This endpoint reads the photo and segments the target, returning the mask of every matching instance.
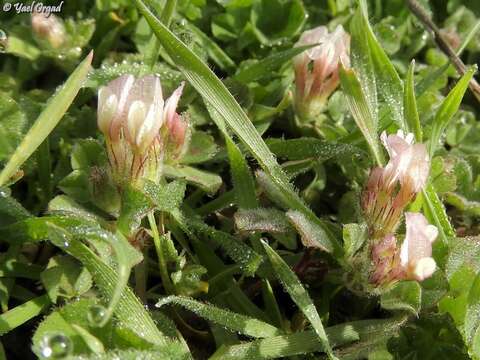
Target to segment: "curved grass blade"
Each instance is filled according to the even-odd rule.
[[[321,320],[319,315],[309,295],[295,274],[278,254],[265,242],[262,242],[277,277],[290,295],[293,300],[311,323],[322,345],[324,351],[326,352],[330,359],[337,359],[334,355]]]
[[[93,52],[89,52],[91,53],[80,63],[61,88],[50,100],[47,105],[23,139],[0,174],[0,186],[5,184],[9,179],[32,154],[40,145],[50,133],[62,118],[82,86],[85,79],[90,69],[90,65],[93,57]]]
[[[128,242],[120,233],[114,234],[102,229],[93,223],[76,218],[56,216],[36,218],[30,218],[26,220],[15,223],[6,227],[0,228],[0,235],[9,242],[16,243],[41,241],[48,239],[68,253],[76,243],[80,243],[77,239],[85,239],[95,245],[95,242],[106,243],[112,247],[115,253],[117,260],[117,266],[114,273],[111,274],[115,279],[109,279],[108,289],[103,292],[106,298],[110,300],[105,316],[101,320],[98,325],[103,326],[110,318],[113,313],[117,311],[117,305],[119,306],[125,293],[130,273],[132,267],[141,260],[141,255]],[[94,270],[85,263],[84,264],[95,279],[103,275],[99,273],[98,269]],[[88,256],[84,256],[81,261],[93,262]],[[102,286],[97,283],[97,284],[102,291]],[[108,265],[103,263],[108,269]]]
[[[220,308],[214,305],[200,302],[184,296],[169,296],[160,300],[155,306],[160,307],[172,303],[182,306],[200,316],[229,329],[252,337],[265,338],[280,335],[281,331],[274,326],[260,320]]]
[[[166,51],[192,85],[216,111],[222,115],[228,125],[245,145],[250,152],[278,186],[284,196],[289,201],[290,207],[304,213],[308,218],[324,227],[324,225],[305,204],[294,190],[287,177],[248,117],[225,86],[206,65],[156,18],[147,7],[142,0],[134,0],[140,13],[144,16]],[[338,242],[330,232],[329,241],[333,244]]]
[[[117,268],[116,266],[117,279],[113,293],[111,294],[109,303],[105,314],[97,325],[101,327],[105,325],[110,319],[122,295],[123,290],[127,287],[132,267],[141,261],[142,257],[140,253],[131,246],[126,238],[119,232],[114,234],[99,228],[95,228],[87,226],[77,226],[72,232],[73,236],[83,237],[94,240],[107,242],[114,250],[117,260]]]

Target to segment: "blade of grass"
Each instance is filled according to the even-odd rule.
[[[264,339],[259,339],[251,342],[219,348],[217,352],[208,360],[259,359],[267,359],[280,358],[297,355],[302,355],[311,353],[324,351],[322,343],[318,341],[318,335],[313,331],[306,331],[292,334],[272,337]],[[406,317],[393,318],[378,320],[361,320],[333,326],[325,329],[329,339],[333,347],[337,347],[357,341],[368,341],[372,339],[386,338],[390,337],[397,332],[400,327],[405,321]]]
[[[49,296],[45,294],[29,301],[14,308],[0,315],[0,336],[5,334],[41,313],[46,307],[50,305],[50,301]]]
[[[235,69],[236,65],[234,61],[221,49],[221,47],[202,31],[191,22],[187,22],[187,26],[200,40],[208,55],[222,70],[227,71]]]
[[[422,142],[423,135],[417,108],[416,100],[415,96],[414,77],[414,72],[415,62],[413,59],[408,69],[406,82],[404,90],[404,112],[405,124],[408,132],[413,132],[415,136],[415,140],[418,142]]]
[[[365,47],[370,53],[369,59],[372,63],[375,75],[378,95],[382,98],[389,111],[390,115],[400,127],[404,127],[403,110],[403,101],[402,97],[403,91],[403,84],[395,68],[376,38],[368,19],[368,9],[366,0],[360,0],[357,16],[358,16],[356,31],[360,32],[358,39],[365,42]]]
[[[125,245],[132,246],[127,241],[114,234],[87,227],[81,220],[74,221],[69,217],[53,217],[30,218],[5,227],[0,228],[0,236],[10,242],[17,243],[42,241],[48,239],[56,246],[81,261],[91,274],[97,286],[105,300],[110,300],[110,305],[102,322],[109,317],[108,313],[111,308],[118,320],[150,342],[155,343],[160,343],[164,341],[163,336],[157,328],[155,324],[127,284],[131,267],[139,260],[137,254]],[[105,241],[113,246],[118,259],[118,265],[114,270],[78,239],[81,238],[86,240]],[[118,244],[110,244],[114,241]]]
[[[240,69],[234,76],[235,79],[244,83],[252,82],[272,74],[272,72],[297,55],[317,44],[309,45],[296,47],[275,53],[264,58],[256,62],[247,65]]]
[[[275,336],[281,334],[280,330],[272,325],[251,317],[229,311],[207,303],[203,303],[184,296],[169,296],[162,299],[155,306],[160,307],[172,303],[182,306],[200,316],[232,330],[253,337],[258,337],[262,338]]]
[[[148,219],[157,255],[158,259],[158,264],[163,286],[167,293],[175,293],[174,288],[167,270],[165,258],[164,253],[164,235],[160,236],[155,218],[154,212],[149,212]]]
[[[328,355],[330,359],[336,359],[333,353],[320,317],[309,295],[295,274],[278,254],[265,242],[263,242],[264,247],[277,277],[290,295],[293,300],[311,323],[323,347],[323,349]]]
[[[0,174],[0,186],[4,185],[9,179],[32,154],[40,145],[50,133],[62,118],[82,86],[85,79],[90,69],[90,65],[93,57],[93,52],[89,52],[91,53],[80,63],[61,88],[49,101],[47,105],[25,136],[20,144],[12,155],[7,164]]]
[[[160,42],[153,33],[148,44],[148,49],[145,55],[145,61],[146,65],[152,69],[157,61],[159,55],[160,49]],[[161,21],[168,27],[169,27],[171,21],[177,4],[177,0],[167,0],[162,13],[161,17]]]
[[[353,69],[342,69],[340,71],[340,77],[342,88],[346,96],[349,107],[357,125],[361,131],[378,165],[382,166],[384,162],[384,159],[378,143],[377,128],[377,123],[367,95],[364,88],[357,75]]]
[[[436,225],[439,230],[439,235],[441,240],[446,244],[447,242],[447,237],[455,236],[455,231],[449,220],[448,216],[444,207],[435,190],[431,184],[430,184],[423,190],[422,194],[424,200],[423,205],[426,211],[427,217]]]
[[[294,190],[287,177],[283,171],[248,117],[225,86],[206,65],[156,18],[141,0],[135,0],[138,9],[145,18],[161,42],[163,47],[174,61],[191,84],[204,98],[210,105],[224,117],[225,121],[278,186],[288,200],[291,207],[302,212],[313,221],[318,222],[322,227],[326,227],[305,204]],[[338,242],[330,232],[326,229],[329,234],[329,241],[340,249]]]
[[[429,151],[430,157],[433,157],[439,143],[442,135],[445,129],[457,111],[460,105],[464,95],[474,74],[476,71],[476,67],[472,67],[466,72],[449,93],[440,106],[435,115],[432,126],[431,134],[429,142]]]

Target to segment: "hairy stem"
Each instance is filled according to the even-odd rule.
[[[167,266],[164,255],[163,245],[163,235],[164,231],[163,226],[163,221],[157,226],[153,211],[148,214],[148,218],[153,237],[154,243],[158,258],[160,274],[162,279],[163,286],[167,294],[174,294],[174,288],[172,284],[167,270]],[[160,236],[159,231],[159,226],[162,233],[162,236]]]
[[[459,74],[463,76],[467,72],[467,67],[445,39],[440,30],[423,7],[419,4],[417,0],[406,0],[408,6],[412,13],[419,19],[429,32],[440,50],[447,56],[456,69]],[[479,102],[480,102],[480,86],[476,80],[473,77],[468,86]]]

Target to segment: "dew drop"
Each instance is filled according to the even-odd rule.
[[[89,323],[93,326],[100,326],[103,322],[105,318],[107,315],[107,311],[105,307],[101,305],[92,305],[89,310],[87,316]]]
[[[41,340],[39,346],[39,351],[41,358],[46,359],[63,359],[68,357],[72,353],[73,347],[71,340],[68,337],[61,333],[51,333],[45,335]]]

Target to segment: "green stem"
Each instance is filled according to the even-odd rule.
[[[410,10],[425,27],[429,31],[438,47],[448,58],[459,74],[463,76],[468,71],[467,67],[452,48],[442,34],[438,27],[424,8],[417,0],[407,0],[407,4]],[[472,92],[478,101],[480,101],[480,84],[472,77],[469,83],[469,87]]]
[[[52,197],[51,193],[52,191],[51,180],[51,176],[52,172],[51,165],[50,149],[49,138],[47,137],[42,143],[39,147],[36,155],[38,167],[38,175],[40,184],[43,191],[41,201],[46,205]]]
[[[159,224],[162,231],[162,236],[160,236],[153,211],[148,214],[148,218],[153,237],[154,243],[158,258],[159,266],[160,273],[165,290],[167,294],[175,294],[174,288],[169,276],[166,265],[167,265],[164,257],[164,253],[162,245],[163,239],[163,220]]]
[[[160,42],[154,33],[152,35],[148,43],[147,52],[145,56],[145,61],[146,65],[153,69],[157,61],[160,49]],[[177,0],[167,0],[162,12],[160,19],[164,25],[168,28],[170,24],[173,17],[174,11],[176,7]]]

